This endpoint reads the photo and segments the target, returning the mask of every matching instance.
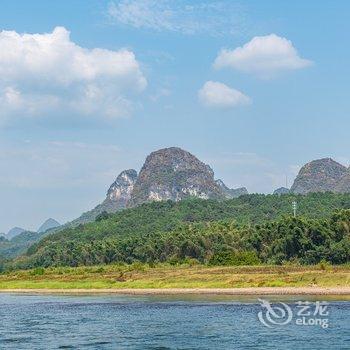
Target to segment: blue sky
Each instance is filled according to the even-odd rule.
[[[240,1],[155,1],[151,0],[93,1],[2,1],[0,5],[0,190],[0,233],[16,225],[35,230],[48,216],[63,222],[73,219],[102,201],[109,185],[123,168],[134,168],[139,170],[147,154],[156,149],[171,146],[181,146],[212,166],[216,175],[231,187],[246,186],[250,192],[269,192],[285,183],[286,175],[290,184],[301,165],[313,159],[330,156],[348,166],[349,160],[349,75],[350,48],[347,44],[350,30],[348,16],[350,5],[347,1]]]

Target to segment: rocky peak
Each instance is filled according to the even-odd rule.
[[[347,172],[347,168],[330,158],[325,158],[321,159],[315,160],[304,165],[300,170],[291,188],[291,192],[295,193],[304,194],[310,192],[317,192],[334,191],[336,186],[339,181]]]
[[[242,195],[248,194],[248,190],[244,187],[233,189],[228,188],[225,184],[221,179],[219,179],[215,181],[218,186],[219,186],[225,197],[229,199],[232,198],[237,198]]]
[[[214,172],[210,167],[199,160],[192,154],[177,147],[171,147],[152,152],[147,158],[140,172],[134,187],[130,203],[134,206],[142,203],[154,200],[158,201],[163,200],[170,200],[177,201],[192,196],[202,198],[223,198],[222,192],[219,186],[214,182]]]
[[[137,174],[136,170],[132,169],[128,169],[121,172],[115,181],[110,187],[107,193],[107,199],[114,201],[118,201],[122,206],[126,206],[127,203],[130,199],[133,188],[137,178]]]
[[[42,233],[47,231],[47,230],[55,228],[60,226],[60,223],[55,220],[56,219],[49,218],[41,225],[37,231],[38,233]]]
[[[84,213],[78,218],[70,223],[71,225],[75,225],[88,222],[95,220],[98,215],[104,212],[111,213],[117,212],[119,210],[126,208],[130,200],[131,196],[137,177],[137,172],[133,169],[129,169],[121,172],[116,179],[108,189],[106,199],[102,203],[98,205],[93,209],[89,211]]]
[[[215,179],[216,184],[221,188],[227,190],[225,189],[229,189],[221,179],[217,179],[216,181]]]
[[[277,189],[272,193],[275,195],[281,195],[290,193],[290,189],[289,189],[285,187],[281,187]]]
[[[249,194],[249,193],[246,187],[240,187],[238,188],[230,189],[231,194],[232,198],[237,198],[243,195],[245,195]]]
[[[142,168],[139,174],[133,169],[126,170],[120,173],[115,181],[108,190],[106,199],[100,204],[93,209],[83,214],[77,219],[71,222],[70,225],[75,225],[88,222],[95,220],[98,215],[104,212],[115,212],[124,208],[136,206],[145,202],[167,200],[178,201],[189,197],[221,199],[237,197],[248,192],[244,187],[236,189],[230,189],[220,180],[214,181],[214,173],[210,166],[202,162],[190,153],[177,147],[170,147],[153,152],[148,155]]]
[[[18,227],[13,227],[15,228],[10,229],[7,234],[6,237],[6,238],[10,240],[11,239],[26,231],[22,228]]]

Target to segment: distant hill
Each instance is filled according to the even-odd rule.
[[[9,241],[10,240],[16,236],[26,231],[25,229],[19,227],[15,227],[11,229],[10,229],[6,235],[6,237]]]
[[[104,212],[113,213],[129,207],[133,207],[147,202],[168,200],[177,201],[192,197],[206,199],[222,199],[235,198],[248,193],[247,188],[230,189],[220,180],[215,180],[213,171],[210,166],[202,162],[192,154],[178,147],[170,147],[153,152],[147,156],[139,174],[133,169],[125,170],[120,173],[114,183],[109,187],[105,200],[93,209],[85,213],[65,226],[75,226],[79,224],[91,222],[100,214]]]
[[[0,240],[0,258],[10,259],[24,253],[32,244],[36,242],[42,238],[42,234],[40,233],[28,231],[24,231],[16,235],[10,239],[4,239]]]
[[[38,233],[42,233],[54,228],[59,227],[60,225],[60,223],[55,220],[51,218],[49,218],[41,225],[37,231]]]
[[[219,179],[215,180],[214,173],[210,166],[202,162],[192,154],[178,147],[171,147],[155,151],[148,155],[139,174],[133,169],[123,170],[109,188],[105,200],[93,209],[83,214],[78,218],[62,227],[75,226],[94,221],[98,215],[104,212],[114,213],[123,209],[136,206],[147,202],[168,200],[177,201],[192,197],[206,199],[216,199],[220,200],[234,198],[248,194],[247,188],[243,187],[232,189],[227,187],[223,181]],[[291,188],[282,187],[275,190],[273,194],[306,194],[312,192],[323,192],[327,191],[345,193],[350,193],[350,170],[329,157],[310,161],[301,168]]]
[[[0,239],[0,259],[9,259],[14,258],[19,255],[24,253],[31,245],[38,241],[44,236],[49,233],[60,225],[56,220],[52,219],[48,219],[39,228],[38,232],[34,232],[25,230],[20,228],[15,228],[9,231],[10,235],[8,234]]]
[[[289,189],[285,187],[281,187],[277,189],[272,193],[276,195],[281,195],[290,193],[290,189]]]
[[[139,174],[132,192],[129,206],[136,206],[145,202],[167,200],[178,201],[190,197],[194,197],[206,199],[212,198],[216,199],[225,198],[221,189],[216,183],[214,179],[214,173],[212,169],[190,153],[177,147],[170,147],[153,152],[148,156]]]
[[[324,158],[322,159],[314,160],[304,165],[300,170],[291,188],[291,192],[299,194],[305,194],[311,192],[324,192],[329,191],[336,192],[337,185],[341,182],[342,178],[347,174],[347,168],[330,158]],[[338,192],[344,192],[339,190]]]
[[[233,198],[238,198],[239,196],[248,194],[248,190],[244,187],[233,189],[228,188],[221,179],[219,179],[215,181],[218,186],[220,187],[226,198],[230,199]]]

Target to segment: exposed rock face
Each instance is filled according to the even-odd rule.
[[[221,179],[219,179],[215,181],[217,185],[218,185],[225,196],[225,197],[229,199],[232,198],[237,198],[242,195],[249,194],[247,189],[244,187],[233,189],[228,188]]]
[[[350,193],[350,168],[348,168],[346,172],[343,176],[339,181],[335,187],[334,191],[336,192],[343,193]]]
[[[130,201],[132,192],[137,179],[137,172],[133,169],[128,169],[130,170],[125,170],[120,173],[114,183],[112,184],[107,192],[107,196],[103,203],[95,208],[96,216],[104,211],[109,212],[115,212],[126,207]]]
[[[87,212],[82,214],[79,218],[71,222],[70,224],[75,225],[82,223],[85,223],[93,221],[100,214],[105,211],[109,213],[112,213],[125,208],[129,203],[131,196],[137,177],[137,172],[133,169],[128,169],[130,170],[125,170],[120,173],[114,183],[110,187],[107,192],[106,199],[100,204],[93,209]]]
[[[214,174],[211,168],[207,165],[200,161],[193,155],[188,152],[176,147],[172,147],[159,150],[152,153],[147,157],[136,182],[131,197],[130,206],[134,206],[143,203],[151,201],[169,200],[178,201],[191,196],[205,199],[212,198],[225,198],[220,188],[214,181]]]
[[[275,195],[281,195],[290,193],[290,189],[289,189],[285,187],[281,187],[277,189],[272,193]]]
[[[51,218],[49,218],[41,225],[37,231],[39,233],[41,233],[46,232],[46,231],[60,226],[60,223],[55,220]]]
[[[322,158],[324,159],[315,160],[308,163],[301,168],[298,175],[295,180],[291,188],[291,192],[301,194],[305,194],[309,192],[317,192],[334,191],[341,178],[345,175],[347,171],[346,167],[336,162],[330,158]]]
[[[120,173],[116,180],[110,187],[107,193],[107,200],[113,202],[117,206],[121,208],[125,208],[130,200],[131,196],[135,183],[137,179],[137,173],[135,169],[130,169],[124,171]]]

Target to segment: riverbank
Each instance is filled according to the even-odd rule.
[[[249,288],[170,288],[156,289],[152,288],[148,289],[112,289],[114,288],[108,289],[1,289],[0,293],[51,294],[107,294],[130,295],[233,295],[241,296],[248,295],[274,295],[278,296],[287,295],[335,295],[350,296],[350,287],[337,287],[331,288],[309,287],[251,287]]]
[[[326,293],[326,289],[333,288],[336,294],[342,290],[348,292],[350,285],[350,266],[330,266],[326,265],[306,266],[258,266],[212,267],[197,265],[192,266],[184,265],[180,266],[160,265],[153,267],[146,265],[135,264],[131,265],[115,265],[51,268],[45,269],[23,270],[0,274],[0,290],[16,291],[34,290],[52,290],[79,291],[94,290],[111,292],[142,290],[163,290],[179,292],[193,290],[200,294],[200,290],[221,291],[226,293],[231,289],[235,294],[237,289],[248,288],[255,294],[255,289],[262,293],[264,288],[275,288],[272,290],[281,293],[294,293],[292,288],[298,288],[302,293],[302,288],[306,288],[306,293]]]

